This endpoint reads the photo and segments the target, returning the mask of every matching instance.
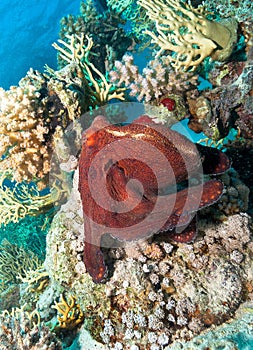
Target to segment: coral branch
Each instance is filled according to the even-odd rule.
[[[179,0],[165,0],[167,1],[156,0],[152,1],[148,0],[139,0],[138,4],[146,9],[150,19],[156,22],[156,27],[157,33],[147,31],[146,33],[150,35],[154,42],[160,46],[159,54],[163,51],[167,50],[171,52],[171,61],[176,69],[193,70],[208,56],[213,56],[213,58],[220,60],[224,60],[231,54],[236,38],[237,23],[233,20],[222,24],[221,23],[209,21],[203,14],[202,9],[195,9],[189,5],[184,3]]]

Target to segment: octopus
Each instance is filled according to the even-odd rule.
[[[79,162],[79,190],[83,207],[85,240],[84,249],[84,261],[86,269],[95,283],[101,283],[106,280],[108,269],[105,263],[102,247],[102,237],[106,234],[119,241],[131,241],[148,238],[155,234],[164,233],[173,241],[181,243],[188,243],[194,240],[197,232],[196,217],[198,211],[216,202],[221,196],[223,192],[223,182],[211,176],[225,172],[230,166],[230,162],[227,156],[221,151],[217,149],[195,144],[181,134],[162,125],[155,124],[148,116],[142,115],[131,123],[123,125],[112,125],[102,116],[97,116],[89,128],[82,135],[82,147]]]

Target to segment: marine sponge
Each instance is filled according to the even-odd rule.
[[[158,34],[147,30],[147,32],[158,46],[161,48],[160,52],[167,50],[171,53],[170,59],[177,71],[182,68],[185,70],[194,70],[206,57],[210,56],[217,60],[224,60],[229,57],[237,39],[237,22],[233,19],[220,22],[210,21],[205,17],[203,8],[196,9],[184,2],[179,0],[168,0],[164,1],[158,0],[139,0],[138,4],[146,9],[150,19],[156,22],[156,29]]]

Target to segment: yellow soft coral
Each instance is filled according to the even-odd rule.
[[[31,251],[28,251],[23,248],[11,243],[7,239],[3,239],[1,243],[0,248],[0,280],[6,284],[13,284],[18,283],[19,277],[24,277],[27,273],[27,271],[34,270],[41,266],[41,262],[37,256]]]
[[[182,69],[187,70],[194,70],[206,57],[211,56],[215,59],[222,60],[228,58],[231,53],[237,37],[237,24],[235,20],[228,20],[221,22],[216,22],[208,20],[203,13],[203,8],[195,9],[191,6],[179,0],[139,0],[137,4],[145,8],[150,19],[156,22],[156,27],[158,35],[150,31],[145,32],[151,36],[155,43],[159,45],[161,49],[159,53],[167,50],[171,52],[171,61],[176,70]]]
[[[74,328],[84,320],[84,314],[80,307],[80,305],[76,303],[76,299],[75,297],[70,295],[68,298],[66,297],[62,294],[59,302],[55,302],[55,303],[56,304],[51,307],[54,308],[58,311],[58,316],[57,318],[59,323],[59,327],[62,328],[67,329],[69,330]]]
[[[85,84],[85,88],[91,100],[91,107],[101,106],[113,99],[118,99],[124,101],[124,94],[125,88],[118,88],[109,82],[106,78],[94,65],[88,58],[91,49],[93,45],[93,41],[91,37],[86,36],[82,33],[80,36],[76,35],[66,35],[66,39],[70,42],[69,43],[62,40],[58,40],[62,47],[57,44],[58,43],[53,43],[53,47],[58,50],[61,58],[65,61],[70,64],[75,62],[81,68]],[[87,40],[87,45],[84,44],[85,40]]]
[[[9,173],[5,172],[1,173],[0,171],[0,213],[1,211],[0,220],[0,225],[6,225],[11,222],[17,222],[23,218],[27,215],[38,215],[46,209],[52,207],[57,200],[59,200],[62,194],[61,190],[56,187],[57,186],[52,186],[51,191],[45,194],[43,196],[35,186],[29,186],[23,183],[18,184],[10,181],[10,186],[6,186],[5,180],[11,176]]]

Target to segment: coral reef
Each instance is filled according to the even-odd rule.
[[[156,0],[151,1],[147,0],[139,0],[138,4],[146,9],[148,15],[151,20],[155,21],[157,34],[150,31],[146,31],[160,48],[160,52],[169,51],[169,57],[173,66],[178,70],[194,70],[206,57],[211,56],[215,59],[223,61],[227,59],[231,54],[234,46],[237,40],[237,22],[233,19],[219,22],[208,20],[205,16],[205,12],[203,8],[195,9],[183,1],[177,0],[168,0],[164,1]]]
[[[51,78],[49,82],[48,77],[36,71],[30,70],[25,78],[22,78],[18,86],[13,86],[7,91],[0,89],[0,113],[1,121],[0,130],[1,144],[0,153],[1,157],[0,162],[0,166],[1,172],[8,170],[17,182],[25,181],[29,182],[39,180],[40,187],[48,183],[51,156],[57,142],[62,136],[63,131],[73,119],[78,117],[81,113],[79,106],[74,110],[74,106],[79,105],[73,86],[67,85],[60,81],[61,88],[65,90],[64,95],[59,98],[59,87],[55,78]],[[71,98],[75,101],[72,107],[73,114],[71,114],[66,105],[71,103]],[[56,86],[55,91],[53,86]]]
[[[211,215],[216,220],[226,220],[228,216],[238,213],[243,212],[247,212],[249,205],[249,198],[250,190],[241,180],[238,173],[232,168],[229,171],[221,175],[220,178],[225,186],[224,189],[223,194],[218,203],[211,207],[209,207],[200,212],[200,215]]]
[[[89,0],[87,1],[81,1],[80,8],[80,14],[76,16],[70,15],[62,18],[60,31],[59,35],[62,40],[66,40],[67,36],[75,35],[79,36],[85,34],[93,39],[94,44],[91,50],[92,62],[103,75],[113,64],[114,60],[121,59],[126,50],[133,45],[133,36],[130,31],[127,35],[122,26],[125,21],[123,20],[112,11],[106,11],[102,13],[98,13],[94,6],[94,1]],[[65,67],[66,63],[58,55],[59,68]],[[117,1],[117,7],[119,5]]]
[[[6,225],[11,222],[16,223],[27,216],[32,215],[38,215],[44,211],[51,208],[60,196],[58,189],[55,187],[51,189],[51,190],[44,194],[39,190],[35,184],[29,185],[26,183],[16,183],[7,179],[12,177],[9,172],[0,173],[0,206],[1,210],[0,225]]]
[[[219,12],[218,13],[224,18],[233,17],[239,22],[246,22],[250,17],[250,13],[252,13],[253,9],[253,5],[251,1],[249,0],[242,1],[226,0],[205,0],[205,6],[206,10],[215,13]]]
[[[218,139],[226,136],[232,127],[236,127],[240,129],[241,135],[247,139],[252,137],[252,124],[251,120],[252,112],[252,95],[251,97],[253,72],[252,69],[252,54],[251,50],[248,54],[248,60],[244,62],[233,63],[231,62],[220,65],[215,65],[209,74],[209,80],[213,85],[213,89],[198,93],[207,103],[208,114],[206,123],[202,129],[209,137]],[[198,102],[200,97],[195,95],[195,106]],[[193,114],[191,119],[196,120],[194,114]],[[218,130],[217,135],[215,135],[214,130]]]
[[[1,242],[0,249],[0,280],[7,284],[10,283],[16,283],[20,278],[25,276],[27,270],[31,270],[35,269],[41,265],[41,262],[35,254],[31,252],[23,250],[23,248],[11,243],[5,239]]]
[[[252,196],[253,182],[252,64],[253,56],[252,21],[252,1],[216,0],[205,0],[203,4],[198,0],[103,0],[103,7],[111,9],[101,14],[97,11],[92,0],[81,1],[80,14],[76,16],[69,15],[61,20],[60,40],[52,45],[57,49],[59,70],[55,71],[47,66],[44,74],[31,69],[26,76],[8,90],[0,89],[0,232],[2,241],[0,247],[0,350],[59,349],[140,350],[240,349],[238,339],[245,339],[246,346],[253,346],[252,332],[253,268]],[[97,114],[101,114],[100,106],[111,110],[111,120],[118,123],[126,121],[113,104],[114,100],[126,101],[134,98],[144,103],[145,112],[156,122],[170,126],[179,120],[189,118],[189,127],[198,132],[204,132],[212,146],[223,149],[231,159],[234,168],[219,176],[225,186],[222,196],[216,204],[198,213],[196,221],[198,232],[194,241],[189,243],[173,242],[167,231],[148,238],[128,242],[116,240],[108,234],[101,249],[108,269],[107,279],[101,284],[94,284],[85,264],[85,237],[82,205],[78,187],[78,159],[81,146],[82,129],[86,129]],[[153,55],[141,72],[134,50],[141,52],[141,59],[146,60],[143,48],[148,46]],[[229,135],[233,127],[234,137],[229,140]],[[84,119],[79,118],[87,111]]]
[[[11,349],[16,350],[40,350],[44,349],[51,350],[61,350],[62,348],[61,343],[49,329],[49,328],[45,326],[40,324],[38,318],[34,324],[35,313],[29,313],[25,311],[21,310],[17,312],[13,311],[11,314],[7,313],[3,313],[0,317],[0,334],[1,350],[7,350]]]
[[[107,345],[109,349],[127,348],[150,349],[165,349],[166,345],[171,345],[178,340],[188,340],[213,325],[222,323],[230,318],[252,290],[252,252],[253,247],[250,218],[245,214],[236,214],[229,216],[225,222],[214,222],[209,214],[200,219],[198,225],[199,233],[195,242],[191,244],[179,244],[171,243],[166,235],[158,236],[148,241],[141,241],[123,244],[119,242],[117,248],[108,249],[106,254],[112,277],[103,285],[93,284],[90,277],[86,274],[82,256],[84,238],[83,234],[81,202],[77,188],[77,178],[75,173],[73,190],[68,201],[54,218],[47,242],[47,255],[45,265],[55,289],[66,288],[76,296],[86,320],[83,327],[89,331],[94,339]]]
[[[253,198],[253,179],[252,175],[253,171],[253,161],[252,163],[253,152],[252,145],[253,147],[253,142],[248,140],[240,139],[234,141],[227,145],[227,150],[226,152],[230,158],[233,162],[233,166],[234,166],[243,182],[247,185],[250,190],[249,197],[249,210],[252,214]]]
[[[136,96],[137,100],[140,101],[144,100],[146,102],[159,101],[159,98],[167,94],[176,94],[178,95],[182,92],[192,89],[197,86],[197,75],[185,72],[175,73],[169,62],[169,57],[165,56],[149,61],[141,74],[138,68],[134,63],[134,58],[129,53],[123,56],[122,62],[119,61],[115,61],[115,66],[114,70],[110,71],[110,80],[118,86],[124,86],[130,89],[130,96]]]
[[[246,304],[239,308],[237,312],[234,320],[224,324],[218,327],[214,330],[205,332],[201,335],[188,342],[176,342],[174,345],[167,348],[164,350],[176,350],[209,349],[207,348],[216,350],[221,349],[234,350],[249,349],[253,344],[252,329],[251,325],[253,320],[252,304]]]
[[[132,33],[134,39],[137,44],[135,48],[140,51],[144,49],[150,45],[151,38],[144,32],[147,30],[155,29],[155,25],[150,21],[145,9],[139,5],[139,3],[135,0],[122,0],[118,1],[112,0],[107,0],[108,7],[113,11],[115,11],[117,15],[125,21],[126,21],[130,29],[128,29],[127,33]]]

